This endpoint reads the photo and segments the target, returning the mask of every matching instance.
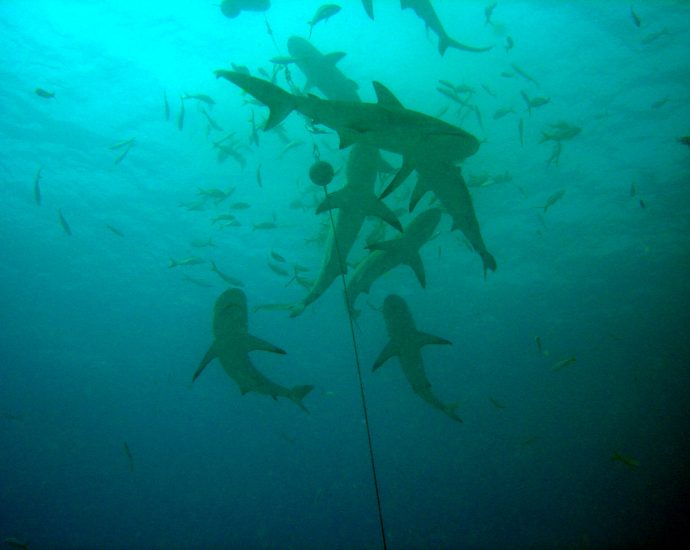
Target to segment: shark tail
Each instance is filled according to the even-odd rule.
[[[439,53],[443,56],[449,47],[464,51],[475,53],[482,53],[491,50],[493,46],[483,47],[476,47],[463,44],[455,40],[446,34],[439,35],[439,43],[438,45]]]
[[[296,108],[295,99],[292,95],[273,84],[267,81],[244,74],[232,71],[222,70],[217,70],[215,73],[216,77],[223,77],[239,87],[264,104],[269,107],[270,114],[265,126],[265,130],[269,130],[279,124]]]
[[[288,398],[291,400],[303,410],[307,413],[309,412],[302,402],[302,399],[307,395],[314,389],[314,385],[302,385],[293,387],[289,391]]]

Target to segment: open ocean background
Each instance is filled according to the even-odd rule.
[[[298,318],[253,306],[299,301],[307,290],[268,269],[271,250],[310,269],[304,276],[315,279],[325,249],[313,239],[328,216],[313,214],[321,192],[307,178],[316,142],[323,158],[340,169],[347,159],[334,134],[312,136],[295,113],[284,122],[290,140],[304,142],[288,151],[273,131],[260,135],[260,146],[249,145],[251,110],[260,122],[266,109],[244,104],[240,90],[212,73],[235,64],[271,70],[270,58],[285,54],[289,36],[308,36],[307,24],[320,2],[275,0],[269,11],[228,18],[210,1],[3,0],[0,4],[0,447],[0,540],[13,537],[36,548],[381,548],[382,544],[353,348],[339,280]],[[480,261],[445,217],[438,237],[421,250],[428,279],[424,290],[406,266],[383,276],[358,303],[357,336],[388,548],[625,548],[687,538],[690,468],[690,148],[677,140],[690,133],[690,2],[634,2],[641,25],[635,26],[628,2],[499,1],[489,26],[483,21],[486,2],[434,0],[435,9],[449,34],[463,43],[495,46],[489,53],[438,52],[436,37],[413,12],[394,1],[375,0],[373,22],[357,0],[343,0],[341,12],[314,27],[311,42],[322,52],[348,52],[337,66],[358,84],[363,101],[375,101],[371,80],[381,81],[410,109],[441,117],[486,141],[463,166],[487,246],[499,265],[484,280]],[[200,256],[244,283],[250,309],[249,331],[287,350],[287,356],[252,353],[256,368],[283,385],[315,384],[305,401],[309,416],[288,400],[241,393],[215,361],[192,387],[191,377],[211,341],[211,312],[224,284],[206,264],[168,269],[168,259]],[[414,395],[394,359],[373,374],[370,367],[388,339],[379,306],[391,291],[406,298],[419,329],[449,339],[454,345],[423,348],[427,375],[441,401],[460,401],[458,425]],[[457,106],[436,91],[439,79],[470,85],[483,118],[456,116]],[[542,129],[561,120],[579,127],[582,133],[563,144],[559,165],[547,165],[553,142],[539,144]],[[182,93],[208,93],[217,103],[208,113],[226,132],[210,132],[198,101],[186,100],[183,130],[177,126]],[[213,141],[234,130],[247,166],[231,158],[219,163]],[[234,188],[231,198],[190,210],[180,205],[200,200],[199,188]],[[242,226],[222,228],[210,220],[240,200],[252,207],[234,212]],[[551,101],[527,114],[520,90]],[[135,144],[120,163],[111,145],[135,137]],[[562,188],[567,193],[544,214],[544,202]],[[393,209],[405,205],[405,191],[385,200]],[[538,86],[513,73],[512,62],[534,77]],[[572,355],[577,363],[555,372],[552,365]],[[638,468],[610,459],[617,452],[638,462]],[[42,202],[36,203],[33,186],[39,168]],[[354,262],[367,253],[359,242],[349,257]],[[496,109],[512,106],[516,112],[494,120]],[[68,237],[58,221],[59,208],[72,229]],[[195,248],[191,242],[211,238],[215,246]],[[38,87],[56,93],[50,100],[33,93]],[[518,119],[524,120],[524,147],[519,144]],[[301,87],[305,77],[293,66],[293,80]],[[171,106],[170,120],[164,119],[164,92]],[[507,170],[512,181],[491,184]],[[273,220],[276,229],[252,229]],[[343,169],[330,187],[343,185]],[[397,167],[401,157],[385,154]]]

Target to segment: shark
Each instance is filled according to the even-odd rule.
[[[225,372],[237,385],[242,395],[250,392],[254,392],[270,396],[275,400],[279,397],[288,398],[304,411],[309,412],[303,403],[304,397],[313,391],[314,385],[300,385],[288,388],[272,381],[255,368],[249,358],[249,352],[257,350],[281,354],[286,354],[284,350],[260,338],[248,333],[248,319],[246,294],[241,290],[234,287],[223,292],[214,303],[213,328],[214,339],[199,365],[193,376],[193,383],[208,365],[217,358]]]
[[[323,54],[307,40],[298,36],[293,36],[288,39],[287,46],[291,59],[306,77],[305,92],[316,86],[328,99],[348,101],[360,101],[357,91],[358,84],[346,76],[336,65],[345,56],[345,52],[334,52]]]
[[[336,131],[339,136],[341,150],[357,142],[404,156],[402,166],[388,186],[390,190],[397,188],[415,169],[418,164],[439,161],[455,164],[476,153],[480,144],[476,137],[460,128],[422,113],[406,109],[385,86],[377,82],[373,83],[378,102],[372,103],[321,99],[315,96],[299,96],[291,94],[268,81],[233,71],[217,70],[215,74],[233,83],[269,107],[269,116],[264,129],[269,130],[279,124],[293,111],[297,111],[318,124],[323,125]]]
[[[368,215],[379,217],[402,233],[402,226],[395,215],[374,193],[377,171],[381,158],[377,149],[368,145],[353,144],[346,165],[346,185],[335,193],[330,193],[316,209],[317,214],[335,209],[334,224],[329,232],[325,255],[317,278],[304,299],[290,307],[291,316],[295,317],[303,312],[306,307],[318,299],[330,286],[335,279],[347,271],[347,258]],[[344,54],[323,54],[308,41],[300,37],[293,36],[288,39],[288,50],[297,67],[303,72],[307,80],[306,88],[317,87],[328,99],[360,102],[356,83],[344,75],[335,65]]]
[[[495,271],[497,267],[496,261],[492,254],[488,251],[483,239],[470,194],[459,167],[437,162],[436,164],[428,164],[418,167],[418,180],[411,197],[409,209],[413,210],[419,201],[428,191],[432,191],[453,220],[452,230],[460,230],[481,258],[485,277],[488,270]]]
[[[421,350],[423,346],[431,344],[451,345],[451,342],[443,338],[425,333],[417,330],[410,310],[404,299],[397,295],[391,294],[384,299],[382,310],[387,329],[390,339],[375,361],[373,367],[374,372],[391,358],[397,356],[404,375],[413,390],[419,397],[457,422],[462,422],[461,418],[456,414],[458,403],[444,404],[432,392],[430,383],[426,375]]]
[[[493,48],[492,46],[484,47],[476,47],[463,44],[451,38],[445,30],[441,22],[432,5],[430,0],[401,0],[401,9],[411,8],[415,13],[425,24],[427,28],[434,32],[438,37],[438,51],[443,56],[449,47],[460,50],[476,53],[486,52]]]
[[[383,275],[398,266],[404,264],[411,267],[422,287],[426,287],[426,279],[424,267],[419,251],[422,246],[430,240],[441,219],[442,213],[440,208],[432,208],[423,212],[413,219],[401,235],[393,239],[369,245],[370,253],[357,267],[347,281],[346,290],[346,297],[348,306],[351,312],[355,311],[354,307],[357,297],[362,293],[368,293],[373,283]]]
[[[335,279],[347,271],[347,257],[355,242],[367,217],[372,216],[380,218],[399,231],[404,231],[396,216],[374,193],[379,153],[377,149],[368,145],[355,144],[350,153],[346,166],[347,183],[340,190],[330,193],[316,209],[317,214],[331,210],[337,210],[332,228],[329,232],[324,258],[317,279],[305,298],[291,307],[291,316],[295,317],[302,313],[306,307],[318,299],[330,286]]]

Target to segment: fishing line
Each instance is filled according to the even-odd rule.
[[[383,550],[387,550],[387,544],[382,511],[381,500],[377,474],[367,407],[358,348],[354,327],[355,323],[353,317],[345,277],[345,264],[341,255],[340,249],[336,234],[333,210],[329,209],[329,215],[335,249],[340,270],[340,277],[345,297],[348,320],[356,367],[360,391],[360,395],[365,423],[369,453],[376,499],[379,523],[382,541]],[[320,153],[317,145],[314,142],[313,149],[314,158],[318,162],[320,159]],[[329,201],[329,196],[327,188],[327,183],[323,186],[325,201]]]

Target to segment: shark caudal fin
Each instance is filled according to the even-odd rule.
[[[288,396],[290,400],[291,400],[303,410],[309,414],[309,412],[302,402],[302,399],[314,389],[314,385],[299,385],[301,386],[296,386],[290,389]]]
[[[491,50],[493,46],[485,47],[475,47],[466,45],[459,42],[455,40],[446,34],[439,35],[439,42],[438,47],[439,53],[443,56],[449,47],[464,51],[470,52],[477,53],[485,52]]]
[[[256,99],[269,107],[270,113],[264,129],[269,130],[276,126],[286,118],[295,108],[295,102],[293,96],[270,82],[244,74],[232,71],[222,70],[216,70],[215,74],[217,78],[222,77],[236,85],[251,95]]]

